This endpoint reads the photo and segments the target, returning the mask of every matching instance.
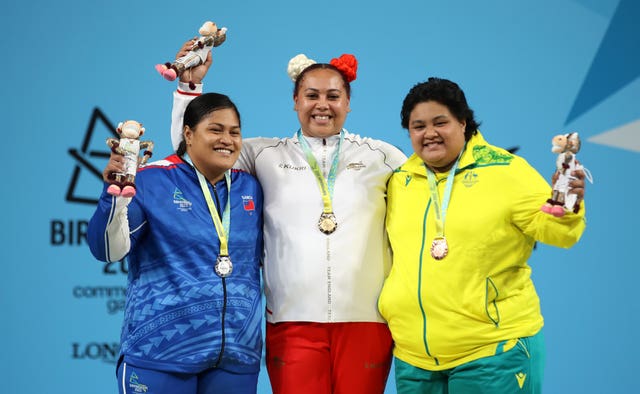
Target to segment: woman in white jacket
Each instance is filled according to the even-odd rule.
[[[242,152],[236,166],[255,175],[262,185],[264,194],[264,229],[265,251],[263,270],[266,300],[266,364],[274,393],[383,393],[391,363],[392,340],[387,325],[377,311],[377,301],[384,279],[389,272],[391,259],[384,224],[386,205],[386,184],[393,171],[407,159],[402,152],[390,144],[350,133],[343,126],[350,108],[350,82],[356,78],[357,60],[351,55],[344,55],[327,63],[316,63],[301,54],[290,60],[288,74],[294,82],[293,101],[300,125],[290,138],[251,138],[244,140]],[[192,98],[202,92],[201,82],[211,63],[211,58],[190,73],[190,81],[195,82],[195,90],[182,80],[174,96],[172,139],[179,135],[183,109]]]

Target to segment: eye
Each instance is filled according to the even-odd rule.
[[[336,94],[330,94],[329,96],[328,94],[328,99],[333,101],[338,100],[340,99],[340,95]]]
[[[309,99],[315,99],[319,96],[315,93],[307,93],[305,97]]]

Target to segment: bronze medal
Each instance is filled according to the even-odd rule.
[[[214,267],[215,272],[219,277],[224,278],[230,276],[233,270],[233,266],[231,260],[229,256],[218,256],[216,263]]]
[[[437,260],[441,260],[448,255],[448,247],[446,239],[443,237],[438,237],[433,240],[430,251],[433,258]]]
[[[318,227],[321,232],[328,235],[334,232],[338,225],[335,216],[332,212],[328,213],[323,212],[320,217],[318,223]]]

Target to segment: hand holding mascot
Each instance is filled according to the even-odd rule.
[[[581,143],[577,132],[567,133],[554,136],[552,140],[552,152],[558,154],[556,162],[556,172],[554,175],[555,181],[553,182],[552,195],[541,208],[542,211],[558,217],[564,216],[565,210],[577,213],[579,209],[579,204],[577,201],[577,194],[569,194],[570,182],[576,178],[571,174],[577,170],[584,170],[584,167],[576,160],[576,155],[580,148]]]
[[[167,80],[172,81],[181,76],[184,72],[205,62],[208,54],[212,48],[221,45],[226,39],[226,28],[218,29],[214,22],[208,21],[199,28],[200,37],[195,40],[188,54],[177,59],[173,62],[168,62],[164,64],[159,64],[155,66],[156,70]],[[190,83],[191,89],[196,88]]]
[[[141,123],[134,120],[128,120],[118,124],[116,131],[121,136],[119,140],[114,138],[108,138],[106,142],[113,152],[124,156],[125,161],[124,168],[124,172],[114,172],[110,174],[110,185],[107,189],[108,193],[113,196],[132,197],[136,194],[135,183],[135,178],[138,167],[146,163],[148,159],[152,156],[153,146],[153,141],[140,141],[140,137],[144,134],[145,130]],[[142,157],[138,157],[141,149],[145,149]]]

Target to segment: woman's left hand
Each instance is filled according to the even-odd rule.
[[[572,179],[569,183],[570,188],[568,192],[570,194],[577,194],[577,204],[583,201],[585,193],[585,174],[584,170],[580,169],[572,172],[571,175],[576,179]]]

